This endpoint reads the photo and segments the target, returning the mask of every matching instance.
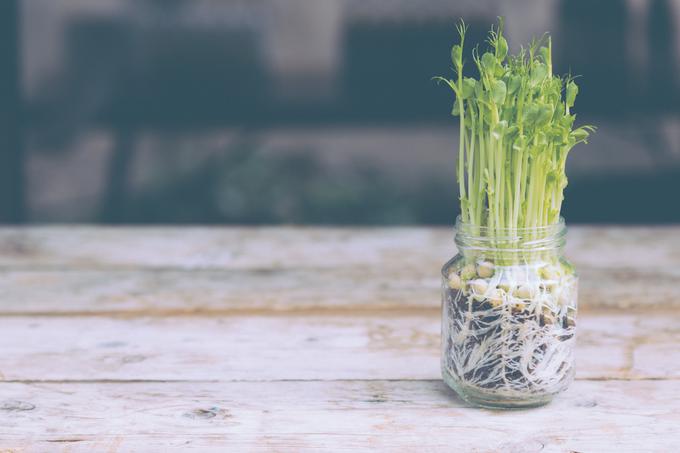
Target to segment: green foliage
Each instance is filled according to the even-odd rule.
[[[460,118],[459,158],[457,171],[462,220],[476,225],[493,228],[532,228],[558,223],[566,181],[565,166],[568,153],[578,143],[586,142],[594,127],[584,126],[573,129],[575,115],[569,113],[578,93],[578,87],[572,77],[559,77],[552,74],[552,47],[549,35],[535,42],[515,55],[508,55],[508,45],[503,35],[503,20],[489,32],[490,50],[480,56],[476,47],[471,54],[479,73],[479,79],[464,77],[463,49],[467,27],[462,21],[457,27],[461,42],[453,46],[451,54],[455,78],[435,77],[437,81],[446,83],[456,95],[452,114]]]

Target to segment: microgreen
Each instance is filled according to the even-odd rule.
[[[479,72],[479,79],[464,76],[463,52],[467,27],[462,20],[457,26],[460,42],[452,47],[451,56],[455,78],[434,77],[447,85],[456,94],[452,114],[459,117],[459,153],[457,173],[462,222],[492,229],[533,228],[554,224],[559,221],[564,189],[567,184],[565,165],[570,150],[578,143],[587,142],[589,135],[595,128],[591,126],[574,127],[575,116],[571,111],[578,93],[578,87],[572,76],[553,76],[552,59],[552,42],[549,35],[534,41],[516,55],[508,55],[508,44],[503,35],[503,21],[492,27],[488,38],[489,50],[480,55],[479,46],[472,51],[472,60]]]

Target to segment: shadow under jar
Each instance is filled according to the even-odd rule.
[[[568,387],[574,376],[573,355],[577,305],[577,276],[573,267],[563,256],[566,230],[563,218],[556,224],[542,227],[517,229],[480,227],[462,223],[459,217],[456,226],[456,242],[459,253],[442,268],[442,347],[441,366],[444,381],[466,401],[475,405],[494,408],[517,408],[543,405]]]

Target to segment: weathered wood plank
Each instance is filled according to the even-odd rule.
[[[262,311],[288,311],[318,309],[329,309],[349,311],[400,308],[436,308],[440,303],[439,288],[440,282],[436,269],[428,279],[406,273],[387,275],[377,270],[343,268],[336,270],[278,270],[246,271],[204,270],[187,272],[174,270],[152,271],[117,270],[113,271],[0,271],[0,314],[57,314],[88,313],[152,315],[191,313],[215,314]]]
[[[47,227],[24,230],[0,229],[0,316],[0,404],[0,449],[27,451],[125,451],[183,449],[272,451],[372,450],[411,451],[674,451],[680,432],[680,313],[661,308],[680,306],[680,228],[572,228],[569,253],[581,272],[581,305],[587,308],[579,318],[577,383],[550,407],[531,411],[496,413],[463,407],[439,380],[439,266],[453,254],[452,233],[445,229],[147,228]],[[644,307],[648,310],[596,311],[593,307]]]
[[[439,379],[439,313],[432,310],[416,313],[395,311],[364,312],[361,316],[329,313],[323,314],[263,316],[118,318],[92,317],[0,317],[1,351],[0,373],[4,380],[206,380],[357,379]],[[653,379],[680,378],[680,313],[663,311],[644,314],[613,312],[586,313],[580,317],[577,359],[577,377],[581,379]]]
[[[438,270],[433,268],[429,274],[396,269],[386,272],[382,268],[358,268],[333,269],[243,270],[199,270],[188,272],[181,270],[136,271],[132,270],[82,270],[54,271],[0,270],[0,314],[26,315],[33,314],[113,314],[147,316],[191,314],[223,314],[265,311],[300,311],[322,309],[342,310],[351,313],[381,309],[436,309],[440,303]],[[581,268],[579,303],[582,308],[664,308],[680,307],[680,265],[654,272],[643,269],[632,271]]]
[[[96,227],[50,226],[16,229],[0,228],[0,266],[8,268],[72,268],[89,269],[104,268],[245,269],[336,268],[361,266],[394,269],[405,269],[427,275],[455,253],[452,228],[289,228],[273,227],[251,228]],[[658,227],[597,227],[575,226],[570,228],[566,252],[578,266],[606,269],[645,269],[649,272],[679,265],[680,259],[680,226]]]
[[[659,382],[643,381],[578,382],[549,406],[525,411],[497,412],[466,407],[441,381],[353,381],[253,383],[249,382],[197,383],[0,384],[0,445],[22,451],[160,451],[193,449],[203,451],[401,451],[567,452],[574,451],[660,452],[676,451],[680,430],[680,380]]]
[[[236,310],[301,310],[318,308],[354,310],[398,307],[405,308],[436,307],[439,303],[438,277],[441,264],[455,252],[450,231],[443,229],[398,228],[394,229],[304,229],[282,228],[229,229],[211,228],[137,228],[48,227],[23,230],[0,229],[0,314],[105,313],[121,312],[143,314],[192,312],[217,313]],[[569,251],[581,274],[581,303],[583,307],[678,307],[680,301],[680,227],[654,228],[608,228],[574,227],[570,236]]]
[[[453,249],[452,236],[444,230],[405,228],[378,229],[374,228],[310,228],[250,227],[246,228],[166,227],[63,227],[52,226],[18,229],[0,228],[0,265],[5,267],[54,268],[91,268],[226,269],[334,268],[361,265],[369,266],[404,261],[403,251],[408,250],[408,257],[416,263],[434,259],[440,267]],[[437,255],[431,257],[433,249]]]

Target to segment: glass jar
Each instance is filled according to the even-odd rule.
[[[444,381],[466,401],[477,406],[497,408],[516,408],[543,405],[568,387],[574,376],[573,356],[577,303],[577,276],[573,267],[563,256],[566,231],[563,218],[558,224],[543,227],[518,229],[481,227],[462,223],[459,217],[456,224],[456,242],[459,253],[442,267],[442,349],[441,366]]]

